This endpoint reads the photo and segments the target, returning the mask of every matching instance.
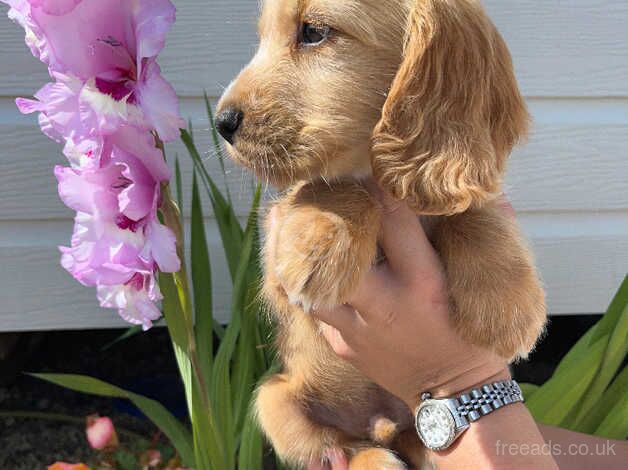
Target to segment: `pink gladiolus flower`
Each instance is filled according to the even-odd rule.
[[[152,322],[160,318],[161,314],[160,310],[152,303],[162,299],[158,286],[152,274],[143,274],[138,272],[124,285],[111,286],[101,285],[98,286],[98,296],[102,307],[107,308],[117,308],[122,318],[129,323],[141,325],[145,331],[152,326]]]
[[[93,449],[100,450],[106,449],[111,450],[116,449],[119,444],[118,438],[112,420],[107,417],[100,417],[95,415],[93,416],[88,416],[86,420],[86,433],[88,442]]]
[[[153,139],[151,135],[131,127],[121,127],[117,133],[105,138],[106,146],[98,165],[89,165],[82,169],[58,167],[54,170],[59,183],[59,193],[64,203],[77,212],[71,248],[62,247],[62,265],[80,282],[88,286],[97,286],[101,307],[117,308],[125,320],[148,329],[161,314],[153,302],[162,299],[152,273],[157,266],[162,272],[177,272],[181,267],[176,251],[176,236],[157,220],[157,210],[160,198],[160,183],[169,180],[170,172],[159,151],[151,143]]]
[[[171,85],[163,79],[155,58],[164,46],[166,34],[174,22],[175,9],[170,0],[0,0],[10,5],[9,16],[23,26],[26,32],[26,41],[34,55],[46,63],[54,82],[47,84],[36,93],[35,100],[20,98],[15,102],[22,113],[39,113],[40,126],[46,135],[62,144],[71,167],[56,166],[55,171],[61,200],[77,213],[70,247],[61,247],[61,265],[82,284],[96,287],[101,306],[117,309],[124,320],[147,329],[162,315],[155,303],[162,299],[156,280],[156,271],[177,272],[181,267],[176,248],[176,235],[160,222],[157,215],[161,204],[161,186],[169,181],[172,174],[155,142],[155,132],[164,140],[174,140],[184,123],[179,114],[177,97]]]
[[[98,116],[104,129],[115,127],[119,121],[133,122],[137,125],[145,125],[147,129],[156,129],[164,141],[176,139],[184,122],[179,115],[178,102],[174,89],[162,76],[155,58],[164,47],[166,35],[175,20],[175,8],[170,0],[0,0],[10,5],[9,16],[26,29],[26,40],[34,55],[47,64],[53,77],[57,74],[65,75],[81,82],[79,96],[82,106],[89,108]],[[46,86],[38,94],[45,95],[48,91]]]

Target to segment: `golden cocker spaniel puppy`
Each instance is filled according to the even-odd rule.
[[[360,181],[372,176],[384,190],[411,205],[430,227],[428,234],[446,268],[452,317],[463,338],[474,344],[490,348],[508,361],[527,356],[543,329],[546,317],[544,294],[531,256],[514,221],[499,208],[498,196],[507,156],[528,131],[529,117],[515,78],[508,48],[477,0],[265,0],[259,25],[260,45],[257,54],[226,91],[220,102],[217,125],[234,159],[284,191],[276,204],[276,219],[266,240],[264,294],[278,325],[278,350],[284,370],[260,386],[255,404],[260,423],[280,457],[298,466],[323,458],[327,449],[343,448],[351,458],[351,469],[404,469],[406,463],[418,467],[423,463],[419,441],[412,425],[412,415],[406,406],[332,353],[309,310],[343,304],[376,259],[381,209]]]

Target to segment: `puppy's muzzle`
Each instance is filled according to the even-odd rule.
[[[218,114],[216,118],[216,127],[221,136],[228,142],[233,145],[237,131],[241,127],[244,116],[243,112],[235,107],[231,106]]]

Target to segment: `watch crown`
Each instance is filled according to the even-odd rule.
[[[432,398],[432,394],[428,392],[425,392],[421,394],[421,400],[424,401],[428,400]]]

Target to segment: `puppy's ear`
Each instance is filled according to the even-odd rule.
[[[373,172],[381,186],[400,199],[404,199],[419,212],[427,214],[455,214],[478,205],[494,196],[499,190],[506,159],[513,147],[527,132],[529,116],[514,75],[511,57],[505,43],[476,0],[410,0],[412,5],[408,21],[403,60],[393,82],[373,137]]]

